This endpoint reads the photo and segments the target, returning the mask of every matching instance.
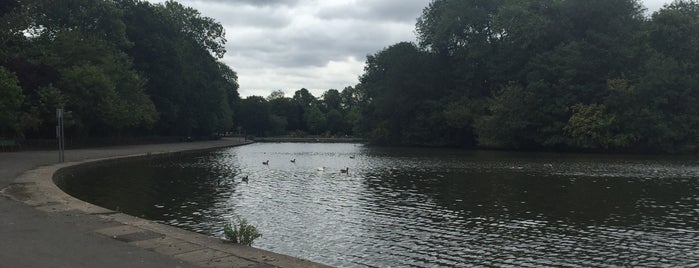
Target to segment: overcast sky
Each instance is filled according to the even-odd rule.
[[[340,90],[347,86],[353,86],[358,83],[358,76],[362,74],[365,57],[399,41],[416,41],[414,30],[416,19],[431,0],[176,0],[184,5],[195,8],[205,16],[214,18],[226,28],[227,52],[223,60],[238,73],[241,98],[253,95],[268,96],[271,91],[281,89],[290,97],[296,90],[306,87],[317,98],[326,90],[332,88]],[[650,12],[655,11],[671,0],[642,0]],[[148,0],[152,2],[164,2],[161,0]]]

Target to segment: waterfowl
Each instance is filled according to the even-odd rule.
[[[355,157],[356,156],[352,155],[351,154],[350,159],[354,159]]]
[[[319,171],[324,171],[325,169],[325,167],[320,167],[316,169]]]
[[[349,168],[347,166],[345,169],[341,169],[340,172],[343,173],[348,173]]]
[[[247,175],[243,177],[242,180],[244,182],[248,183],[249,180]]]
[[[268,165],[269,164],[269,160],[265,160],[267,161],[263,161],[262,164],[264,165]]]
[[[295,163],[296,161],[296,159],[294,159],[290,160],[291,163]]]

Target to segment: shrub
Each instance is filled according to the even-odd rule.
[[[254,240],[262,236],[254,225],[248,223],[245,219],[237,218],[236,224],[227,223],[224,227],[224,235],[230,242],[251,246]]]

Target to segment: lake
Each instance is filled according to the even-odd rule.
[[[63,190],[83,200],[108,208],[216,237],[223,237],[223,225],[239,216],[255,225],[263,235],[255,241],[254,246],[280,253],[341,267],[444,267],[482,265],[526,267],[536,266],[688,266],[699,264],[699,159],[695,156],[631,156],[508,152],[413,148],[381,148],[351,144],[257,143],[251,145],[198,153],[186,153],[113,163],[84,169],[61,185]],[[249,176],[249,183],[241,182],[243,176]]]

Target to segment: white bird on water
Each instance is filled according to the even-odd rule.
[[[324,171],[325,169],[325,167],[318,167],[317,170],[320,171]]]

